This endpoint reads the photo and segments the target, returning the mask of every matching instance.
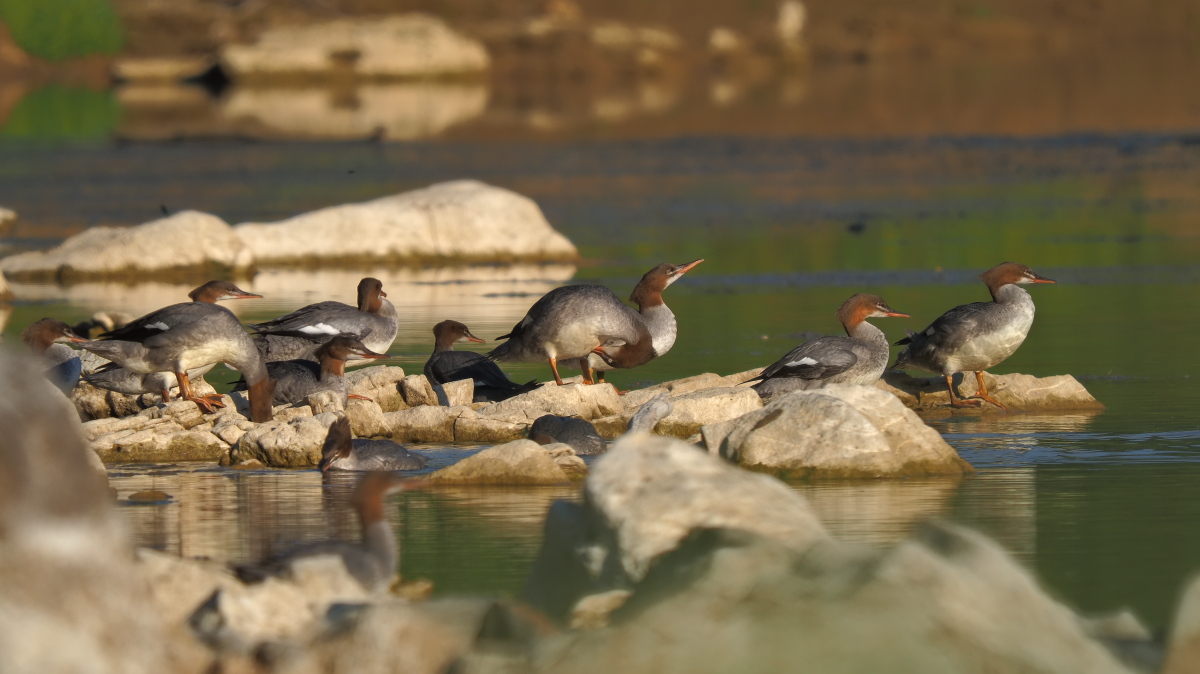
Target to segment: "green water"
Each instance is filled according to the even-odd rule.
[[[369,198],[452,178],[475,177],[534,197],[552,223],[579,245],[584,258],[573,279],[606,284],[624,296],[645,269],[661,261],[707,260],[666,292],[680,323],[680,339],[668,356],[610,378],[622,388],[709,371],[730,373],[769,363],[809,336],[840,331],[832,312],[850,293],[873,291],[913,318],[876,321],[895,339],[957,304],[988,298],[975,275],[1001,260],[1021,261],[1060,283],[1032,288],[1038,316],[1025,346],[994,371],[1076,375],[1109,409],[1101,415],[966,415],[932,423],[980,472],[968,479],[797,484],[837,536],[883,545],[902,538],[922,517],[942,517],[980,527],[1029,565],[1055,595],[1088,612],[1130,606],[1157,629],[1167,626],[1179,588],[1200,565],[1200,548],[1189,535],[1200,516],[1200,416],[1195,411],[1195,300],[1200,284],[1200,145],[1190,136],[1123,135],[1012,140],[992,138],[859,141],[711,138],[596,143],[208,144],[37,147],[11,141],[0,146],[0,200],[27,220],[0,242],[14,248],[39,246],[88,225],[150,220],[161,211],[200,208],[235,222],[272,220],[326,205]],[[114,482],[123,496],[152,484],[176,496],[169,505],[128,507],[137,541],[187,554],[246,560],[286,541],[353,532],[353,520],[339,504],[350,484],[345,477],[323,480],[315,471],[248,473],[189,467],[114,467]],[[469,490],[407,494],[393,505],[404,543],[402,569],[407,576],[433,578],[440,591],[516,591],[538,543],[540,515],[552,498],[573,497],[571,490]],[[454,275],[419,277],[374,268],[403,318],[394,362],[417,372],[431,348],[430,326],[443,318],[461,319],[483,338],[506,333],[537,294],[572,275],[528,270],[518,279],[452,283]],[[188,284],[163,288],[98,286],[89,290],[23,286],[4,334],[6,340],[38,316],[79,319],[97,310],[181,300]],[[277,277],[264,274],[242,286],[269,296],[236,306],[245,321],[269,317],[319,299],[352,297],[355,271]],[[549,376],[543,365],[508,367],[515,379]],[[435,449],[442,461],[464,450]]]

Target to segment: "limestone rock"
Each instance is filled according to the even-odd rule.
[[[359,261],[371,260],[394,261],[466,260],[471,261],[571,260],[579,256],[574,246],[548,224],[534,201],[513,192],[474,181],[465,180],[445,183],[368,202],[326,208],[272,224],[246,223],[234,228],[261,264],[324,260]]]
[[[1164,674],[1194,674],[1200,670],[1200,578],[1193,578],[1184,590],[1172,624],[1166,661],[1160,671]]]
[[[939,435],[893,396],[872,386],[836,385],[810,391],[798,391],[781,396],[760,410],[725,423],[705,427],[702,431],[706,448],[745,468],[791,477],[894,477],[968,473],[974,471]]]
[[[316,392],[307,396],[305,401],[313,414],[318,414],[328,412],[341,412],[345,411],[345,406],[340,395],[337,392],[330,390]]]
[[[410,408],[425,405],[439,406],[439,400],[428,379],[423,375],[409,375],[401,381],[400,387],[406,406]]]
[[[378,18],[346,18],[305,25],[273,25],[261,33],[253,45],[228,44],[221,52],[221,61],[235,79],[257,81],[290,77],[315,78],[351,75],[363,79],[412,79],[481,72],[488,68],[489,60],[483,45],[456,32],[439,19],[422,14],[407,14]]]
[[[13,278],[75,280],[112,276],[128,276],[184,270],[197,272],[204,271],[212,275],[249,270],[254,261],[252,253],[229,225],[216,216],[196,211],[183,211],[174,215],[137,226],[125,228],[96,226],[69,238],[52,250],[21,253],[0,260],[0,271]]]
[[[515,423],[530,424],[539,417],[549,414],[557,416],[573,416],[588,420],[619,413],[625,409],[614,387],[609,384],[586,385],[578,384],[568,384],[563,386],[546,385],[503,401],[482,408],[479,413],[486,418],[499,419]]]
[[[383,412],[395,411],[408,407],[400,390],[400,383],[406,378],[403,368],[391,366],[372,366],[358,369],[346,374],[347,393],[366,396],[381,407]]]
[[[714,373],[703,373],[701,374],[666,382],[645,388],[626,392],[622,397],[625,409],[634,410],[655,396],[660,392],[665,391],[673,395],[677,395],[722,385],[722,377]]]
[[[995,375],[984,372],[984,379],[989,395],[1007,407],[1009,411],[1102,410],[1106,407],[1097,400],[1071,375],[1059,375],[1040,378],[1023,374]],[[904,373],[888,371],[876,385],[899,398],[907,407],[923,412],[938,412],[960,414],[1003,413],[997,406],[984,402],[978,410],[948,408],[949,397],[943,377],[914,378]],[[979,391],[974,373],[954,375],[957,394],[965,398],[973,397]]]
[[[528,425],[508,422],[503,420],[464,415],[461,415],[454,419],[453,433],[455,443],[503,443],[521,438],[525,435]]]
[[[570,481],[568,476],[548,451],[533,441],[521,439],[483,450],[452,465],[430,474],[429,479],[436,483],[459,484],[523,485],[538,484],[559,484]]]
[[[383,415],[392,440],[398,443],[412,442],[423,443],[450,443],[456,441],[454,432],[456,420],[463,415],[473,416],[477,414],[467,406],[447,407],[424,405],[418,407],[387,413]]]
[[[710,388],[700,388],[669,398],[673,408],[670,414],[658,423],[655,433],[683,438],[688,438],[700,431],[703,426],[722,423],[762,408],[762,401],[754,390],[747,387],[732,387],[719,386]],[[637,408],[626,408],[620,415],[597,420],[596,427],[605,437],[615,437],[624,431]],[[715,376],[708,381],[720,382],[721,378]],[[649,397],[639,396],[638,400],[645,402]]]
[[[439,404],[447,406],[472,405],[474,396],[474,382],[470,379],[456,381],[432,386]]]
[[[276,420],[260,424],[243,435],[230,453],[231,463],[237,463],[255,458],[270,467],[312,467],[317,465],[321,458],[321,450],[330,426],[337,417],[332,412],[315,416],[308,416],[287,420]]]
[[[111,440],[111,447],[103,447],[103,437],[96,444],[96,452],[105,463],[124,462],[139,462],[216,461],[229,453],[230,445],[211,432],[200,430],[186,430],[175,422],[168,420],[163,423]]]
[[[362,438],[385,437],[391,435],[391,430],[380,406],[376,402],[351,399],[346,409],[346,416],[350,419],[351,429],[355,437]]]
[[[1,272],[0,275],[0,301],[5,301],[10,300],[14,297],[11,288]],[[9,311],[0,310],[0,314],[3,314],[3,319],[0,319],[0,327],[2,327],[3,322],[6,322]]]

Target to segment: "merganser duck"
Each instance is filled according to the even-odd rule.
[[[474,402],[497,402],[537,388],[538,383],[535,379],[523,385],[512,382],[492,360],[480,353],[453,350],[453,344],[466,341],[481,343],[485,341],[473,335],[464,323],[446,319],[434,326],[435,348],[424,367],[424,374],[431,384],[444,384],[465,379],[472,379],[474,383]]]
[[[232,312],[222,306],[204,300],[168,306],[135,320],[120,328],[103,334],[100,340],[88,342],[84,348],[110,360],[129,371],[139,373],[174,372],[180,388],[180,398],[194,402],[207,414],[222,406],[219,395],[202,397],[193,395],[187,372],[207,365],[223,362],[240,371],[249,385],[251,419],[255,422],[270,421],[273,416],[271,401],[274,387],[257,346]],[[261,297],[245,292],[238,294],[228,293],[230,298]],[[203,290],[209,283],[193,292],[193,298],[207,296]]]
[[[396,537],[384,513],[383,498],[390,493],[423,487],[427,481],[402,478],[390,472],[371,472],[364,475],[354,491],[351,502],[359,518],[361,526],[361,542],[334,540],[311,543],[299,546],[262,564],[239,565],[235,570],[244,582],[259,582],[269,575],[285,577],[291,574],[293,564],[301,559],[328,555],[340,557],[347,570],[368,592],[386,592],[396,579],[399,557]]]
[[[348,399],[344,375],[347,360],[353,357],[360,359],[375,359],[388,358],[387,354],[380,354],[367,349],[359,339],[352,335],[339,335],[319,346],[315,353],[318,362],[300,359],[265,363],[268,375],[275,384],[273,405],[290,405],[304,402],[309,395],[322,391],[330,390],[338,394],[344,405]],[[234,390],[245,390],[245,381],[240,380],[234,384]]]
[[[420,470],[426,466],[427,458],[420,454],[412,452],[393,442],[385,440],[370,440],[353,438],[348,417],[340,417],[330,427],[322,449],[322,458],[317,467],[323,472],[330,470],[355,471],[395,471]]]
[[[607,443],[600,435],[592,423],[579,417],[566,417],[547,414],[536,419],[529,430],[529,438],[540,444],[563,443],[569,445],[577,455],[595,455],[603,453],[607,450]]]
[[[173,372],[135,373],[110,362],[82,378],[89,383],[99,388],[129,395],[138,395],[146,393],[158,393],[164,402],[171,402],[170,390],[178,387],[178,380]],[[244,291],[232,282],[212,280],[189,292],[188,296],[195,302],[214,303],[224,300],[258,298],[262,296]],[[93,320],[97,325],[106,325],[110,331],[129,323],[132,318],[119,314],[101,312],[94,315]],[[191,369],[186,373],[190,383],[208,373],[216,364],[212,363],[199,368]],[[77,332],[80,327],[96,328],[82,323],[74,328]],[[115,321],[114,316],[120,317],[121,321]]]
[[[82,362],[76,352],[64,343],[85,343],[89,341],[75,334],[68,324],[52,318],[43,318],[27,327],[20,335],[21,341],[29,348],[31,352],[45,361],[48,366],[44,374],[51,382],[65,394],[69,394],[79,381],[82,373]]]
[[[669,349],[675,341],[676,327],[674,316],[661,301],[661,291],[703,259],[682,265],[659,265],[645,274],[632,295],[646,313],[636,311],[624,304],[606,287],[595,285],[575,285],[556,288],[539,299],[509,334],[498,337],[509,340],[487,354],[495,360],[531,362],[548,360],[557,384],[563,385],[556,361],[577,359],[587,384],[593,383],[592,370],[589,361],[591,354],[597,354],[609,368],[631,368],[645,363]]]
[[[259,345],[267,362],[301,359],[316,360],[315,353],[320,344],[339,334],[355,334],[369,350],[385,354],[397,337],[398,323],[395,309],[382,288],[382,282],[374,278],[366,277],[359,282],[357,289],[358,303],[357,307],[334,301],[326,301],[306,306],[291,313],[267,322],[250,326],[258,335]]]
[[[1040,276],[1023,264],[1005,262],[979,275],[992,294],[993,302],[979,302],[958,306],[946,312],[921,332],[908,332],[909,336],[895,343],[907,347],[897,355],[893,368],[912,367],[944,375],[952,407],[976,407],[987,401],[1007,411],[1006,407],[989,396],[982,377],[983,372],[1010,357],[1024,341],[1033,323],[1035,308],[1032,298],[1020,285],[1034,283],[1056,283],[1051,279]],[[952,380],[953,373],[975,371],[978,383],[978,395],[965,400],[956,396]]]
[[[767,399],[795,390],[811,390],[838,383],[871,384],[878,380],[886,368],[889,356],[889,344],[883,332],[865,319],[879,317],[909,317],[890,308],[882,298],[872,294],[858,293],[846,300],[837,310],[837,316],[848,336],[829,336],[817,338],[796,347],[780,359],[763,370],[760,375],[747,381],[763,380],[754,387],[762,398]]]

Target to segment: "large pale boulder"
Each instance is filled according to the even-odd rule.
[[[11,300],[14,296],[10,287],[1,270],[0,271],[0,301]],[[7,322],[7,317],[12,311],[6,307],[7,308],[0,309],[0,313],[4,317],[0,319],[0,329],[3,329],[3,323]]]
[[[1185,588],[1179,602],[1171,629],[1166,660],[1161,670],[1162,674],[1200,674],[1200,578],[1193,578]]]
[[[689,438],[700,431],[702,427],[735,419],[762,408],[762,401],[755,391],[747,387],[717,387],[695,389],[669,398],[672,408],[671,413],[660,421],[655,428],[655,433],[683,438]],[[606,437],[617,437],[624,432],[637,409],[627,407],[622,413],[596,420],[597,431]],[[718,376],[714,381],[724,383]],[[637,400],[646,400],[641,395]]]
[[[622,412],[624,407],[615,388],[609,384],[584,385],[580,384],[567,384],[562,386],[546,385],[503,401],[486,406],[478,412],[485,418],[504,420],[512,423],[531,424],[538,418],[547,414],[559,416],[573,416],[589,420]]]
[[[680,379],[665,382],[642,389],[628,391],[621,397],[626,409],[632,412],[659,393],[665,391],[673,397],[700,390],[724,387],[735,387],[758,375],[763,368],[756,369],[724,376],[713,373],[704,373]]]
[[[462,416],[478,416],[473,410],[466,406],[448,407],[429,405],[422,405],[417,407],[387,413],[383,415],[386,426],[393,441],[399,443],[411,442],[424,443],[451,443],[455,441],[455,421]]]
[[[272,467],[312,467],[317,465],[321,458],[321,450],[329,428],[338,415],[334,413],[326,413],[313,416],[303,416],[289,420],[275,420],[257,425],[242,435],[229,454],[230,460],[234,464],[253,459]]]
[[[336,206],[302,214],[276,224],[246,223],[234,228],[260,264],[326,261],[470,261],[573,260],[579,255],[573,244],[549,225],[535,202],[514,192],[471,180],[459,180],[362,203]]]
[[[229,44],[222,50],[221,61],[233,78],[240,80],[264,80],[286,78],[326,78],[350,75],[365,79],[407,79],[478,73],[489,68],[488,55],[482,44],[455,32],[439,19],[419,13],[382,17],[337,19],[313,24],[287,24],[271,26],[261,33],[255,43],[247,45]]]
[[[356,369],[346,374],[345,379],[348,393],[367,397],[380,406],[383,412],[390,412],[408,407],[401,392],[401,383],[406,379],[404,368],[392,366],[373,366]]]
[[[225,222],[216,216],[196,211],[183,211],[171,216],[133,227],[92,227],[70,238],[51,250],[21,253],[0,260],[0,271],[11,278],[73,280],[117,276],[141,276],[148,272],[161,273],[175,271],[204,272],[211,276],[248,271],[253,265],[254,259],[251,251]]]
[[[531,440],[519,439],[505,444],[485,449],[452,465],[437,471],[428,477],[434,483],[459,484],[521,485],[558,484],[568,482],[570,478],[551,451]],[[575,458],[572,452],[565,454]]]
[[[728,422],[705,427],[701,432],[708,450],[746,468],[788,477],[887,477],[959,474],[974,470],[941,437],[895,397],[875,387],[852,385],[836,385],[810,391],[798,391],[779,397],[761,409]]]
[[[1097,400],[1071,375],[1060,375],[1037,378],[1031,375],[1019,374],[994,375],[984,372],[984,381],[990,396],[1012,411],[1102,410],[1106,407]],[[878,387],[896,396],[908,407],[923,412],[969,414],[1004,412],[996,406],[985,402],[977,409],[948,407],[949,396],[943,377],[915,378],[900,372],[887,372],[877,383]],[[954,375],[957,394],[967,399],[977,394],[978,385],[973,372]]]

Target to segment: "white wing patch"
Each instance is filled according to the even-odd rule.
[[[819,362],[814,359],[806,356],[798,360],[789,362],[787,366],[815,365]]]
[[[148,324],[144,327],[148,329],[154,329],[164,331],[171,329],[164,321],[159,321],[151,324]]]
[[[306,334],[315,335],[336,335],[341,334],[339,330],[325,323],[319,323],[315,325],[302,327],[299,331]]]
[[[935,334],[935,331],[933,327],[929,327],[925,332],[926,336],[931,336]]]

